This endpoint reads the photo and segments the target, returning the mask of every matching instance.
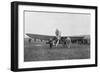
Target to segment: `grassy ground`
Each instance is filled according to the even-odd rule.
[[[69,48],[65,47],[65,48],[60,45],[57,47],[55,47],[51,48],[53,49],[49,48],[49,45],[42,43],[37,43],[35,42],[29,43],[26,41],[24,41],[24,60],[25,62],[32,61],[46,61],[50,60],[48,61],[53,60],[62,60],[66,59],[66,60],[81,59],[86,59],[90,58],[90,49],[89,45],[83,45],[73,44],[72,43],[71,48]],[[37,46],[37,45],[41,45],[42,46]]]

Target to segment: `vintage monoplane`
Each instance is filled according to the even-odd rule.
[[[41,35],[37,34],[33,34],[27,33],[26,35],[30,37],[29,42],[30,43],[33,38],[35,42],[36,39],[38,39],[42,41],[47,41],[44,43],[49,44],[50,48],[54,47],[52,46],[56,46],[56,47],[60,44],[64,47],[70,48],[71,46],[71,44],[90,44],[90,40],[89,42],[90,39],[86,39],[85,37],[87,36],[61,36],[61,32],[57,29],[56,28],[55,36]]]
[[[68,46],[66,47],[70,48],[71,41],[70,37],[62,36],[61,37],[61,33],[57,28],[55,33],[57,35],[55,36],[50,36],[46,35],[32,34],[27,33],[26,35],[30,37],[29,42],[31,42],[31,38],[32,39],[36,40],[34,39],[40,39],[41,41],[44,40],[46,41],[46,44],[49,44],[51,49],[53,46],[57,46],[56,47],[60,44],[62,44],[63,47]]]

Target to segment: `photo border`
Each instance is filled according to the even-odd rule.
[[[98,47],[97,43],[98,45],[97,40],[98,40],[97,37],[97,32],[98,34],[97,29],[97,6],[90,6],[76,5],[61,4],[55,4],[47,3],[43,3],[29,2],[23,2],[13,1],[15,2],[11,2],[11,71],[16,71],[14,72],[19,71],[24,71],[39,70],[43,70],[58,69],[70,68],[74,68],[89,67],[93,67],[97,66],[97,45]],[[91,64],[81,65],[65,66],[58,66],[46,67],[32,68],[18,68],[18,6],[20,5],[25,5],[40,6],[45,6],[56,7],[75,8],[91,9],[93,9],[95,10],[95,64]]]

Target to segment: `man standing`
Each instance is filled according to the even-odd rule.
[[[72,38],[68,37],[66,39],[66,44],[69,49],[71,46],[71,39]]]

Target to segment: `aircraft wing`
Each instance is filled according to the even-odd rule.
[[[31,38],[33,38],[43,40],[49,40],[50,38],[54,38],[55,36],[42,35],[37,34],[33,34],[27,33],[26,35],[30,37]]]
[[[27,33],[26,35],[30,37],[31,38],[33,38],[43,40],[50,40],[50,37],[52,39],[56,37],[54,36],[42,35],[37,34],[33,34]],[[76,40],[84,38],[83,36],[62,36],[61,39],[66,39],[68,37],[72,38],[70,39],[72,40]]]

